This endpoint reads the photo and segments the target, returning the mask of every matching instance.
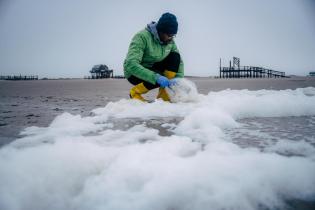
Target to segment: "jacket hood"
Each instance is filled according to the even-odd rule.
[[[158,34],[157,27],[156,29],[157,24],[156,22],[152,22],[148,24],[147,25],[146,29],[153,35],[154,39],[158,41],[160,44],[164,44],[160,39]]]

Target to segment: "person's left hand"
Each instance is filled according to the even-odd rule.
[[[169,82],[171,81],[166,78],[166,77],[159,75],[159,77],[158,77],[156,82],[160,85],[160,87],[164,88],[169,86],[171,84]]]

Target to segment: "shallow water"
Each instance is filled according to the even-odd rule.
[[[277,144],[277,143],[285,141],[293,143],[296,142],[307,142],[315,147],[315,116],[293,116],[289,117],[263,117],[247,118],[238,120],[240,126],[236,128],[228,129],[225,130],[228,138],[234,143],[242,147],[252,147],[261,148],[262,150]],[[284,155],[302,155],[304,154],[284,153]]]

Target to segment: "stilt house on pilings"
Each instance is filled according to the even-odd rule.
[[[270,69],[262,68],[264,67],[246,66],[240,66],[240,58],[234,57],[233,58],[233,66],[230,60],[229,65],[229,67],[222,67],[221,64],[221,58],[220,61],[220,78],[273,78],[286,77],[285,72],[275,71]]]
[[[109,78],[113,78],[113,70],[111,70],[107,67],[108,66],[104,64],[100,64],[98,65],[94,65],[92,69],[90,71],[91,75],[91,79],[96,79]]]

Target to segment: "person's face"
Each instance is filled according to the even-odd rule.
[[[163,33],[159,33],[160,39],[161,41],[167,44],[171,42],[175,36],[175,34],[169,34]]]

